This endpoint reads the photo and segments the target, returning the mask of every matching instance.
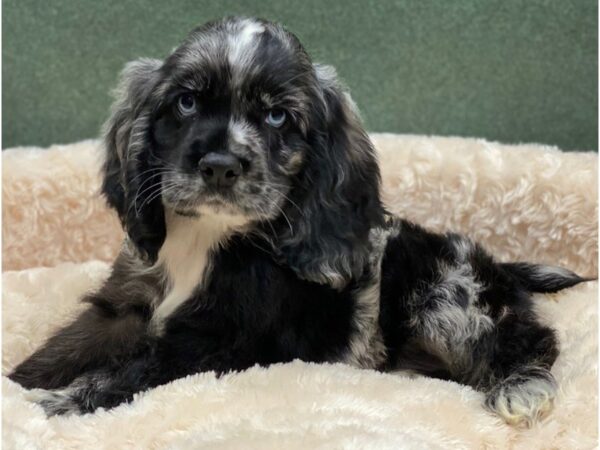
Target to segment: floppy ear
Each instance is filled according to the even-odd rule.
[[[320,101],[314,102],[313,122],[308,131],[309,150],[305,156],[305,166],[298,176],[296,194],[299,207],[290,207],[287,214],[293,216],[293,232],[289,232],[280,243],[280,248],[286,261],[301,277],[340,288],[354,277],[360,276],[368,260],[370,249],[368,238],[369,230],[374,226],[383,224],[384,211],[379,197],[380,174],[373,146],[362,125],[354,104],[348,93],[341,88],[333,68],[326,66],[314,65]]]
[[[159,60],[141,59],[127,64],[122,72],[119,84],[115,92],[116,99],[112,107],[111,115],[105,125],[104,138],[106,157],[103,167],[103,176],[102,191],[109,205],[116,210],[129,239],[135,246],[142,257],[154,263],[165,237],[164,212],[160,197],[155,196],[160,179],[153,165],[149,128],[152,109],[150,97],[159,80],[159,70],[162,64]]]

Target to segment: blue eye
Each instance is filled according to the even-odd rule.
[[[286,119],[286,114],[284,110],[280,109],[273,109],[269,111],[265,121],[267,124],[275,128],[280,128],[284,123]]]
[[[178,99],[177,105],[180,112],[184,115],[188,115],[194,113],[196,110],[196,102],[195,98],[192,94],[188,93],[183,93],[185,94],[180,95]]]

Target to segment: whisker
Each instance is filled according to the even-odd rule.
[[[287,195],[272,186],[278,186],[282,187],[289,188],[289,186],[273,183],[274,184],[268,183],[257,183],[258,187],[259,186],[270,188],[274,191],[280,195],[289,202],[298,210],[300,214],[304,217],[304,213],[297,203],[290,199]]]
[[[170,183],[172,184],[167,184],[166,186],[161,184],[161,188],[149,195],[144,201],[140,207],[140,211],[143,208],[144,204],[148,204],[150,203],[156,198],[162,194],[168,193],[169,192],[176,188],[180,188],[179,184],[175,183]]]
[[[155,172],[155,176],[164,173],[169,172],[177,168],[174,167],[172,168],[153,168],[147,169],[141,172],[134,177],[130,182],[132,182],[150,172]]]
[[[159,180],[159,181],[147,187],[140,192],[141,186],[138,189],[134,197],[134,199],[128,210],[134,207],[137,214],[139,211],[137,207],[137,203],[138,199],[139,198],[145,193],[154,189],[158,187],[160,188],[162,185],[162,180]]]
[[[179,185],[175,183],[168,184],[165,186],[162,182],[157,185],[153,186],[159,188],[155,191],[150,193],[138,208],[137,205],[137,196],[135,203],[134,201],[136,215],[140,215],[139,214],[145,205],[150,203],[156,198],[162,194],[166,193],[175,188],[179,187]]]
[[[261,217],[260,223],[267,223],[271,229],[273,233],[273,238],[276,238],[277,234],[270,220],[263,220],[268,218],[264,217]],[[259,210],[258,205],[252,205],[252,207],[259,217],[260,217],[265,214],[263,209]],[[260,246],[258,247],[262,249],[263,250],[265,250],[260,247]],[[251,241],[251,242],[255,243],[252,241]],[[271,252],[266,252],[269,253]]]
[[[136,213],[138,212],[137,207],[137,199],[144,193],[162,183],[162,176],[159,179],[157,183],[153,184],[141,191],[142,187],[149,182],[155,181],[155,179],[158,175],[163,175],[171,172],[170,168],[168,171],[155,174],[149,177],[145,180],[139,185],[135,194],[133,204],[128,208],[127,213],[128,213],[132,207],[136,208]]]

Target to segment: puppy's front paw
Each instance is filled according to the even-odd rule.
[[[78,414],[80,413],[80,409],[68,389],[53,390],[35,389],[29,391],[25,394],[25,398],[29,401],[36,403],[42,407],[48,417],[56,415],[65,415]]]

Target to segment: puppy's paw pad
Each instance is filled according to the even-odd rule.
[[[545,370],[532,374],[525,374],[513,375],[505,380],[493,389],[488,395],[486,402],[487,407],[502,417],[510,425],[529,427],[546,416],[552,410],[557,389],[556,384],[551,374]]]

